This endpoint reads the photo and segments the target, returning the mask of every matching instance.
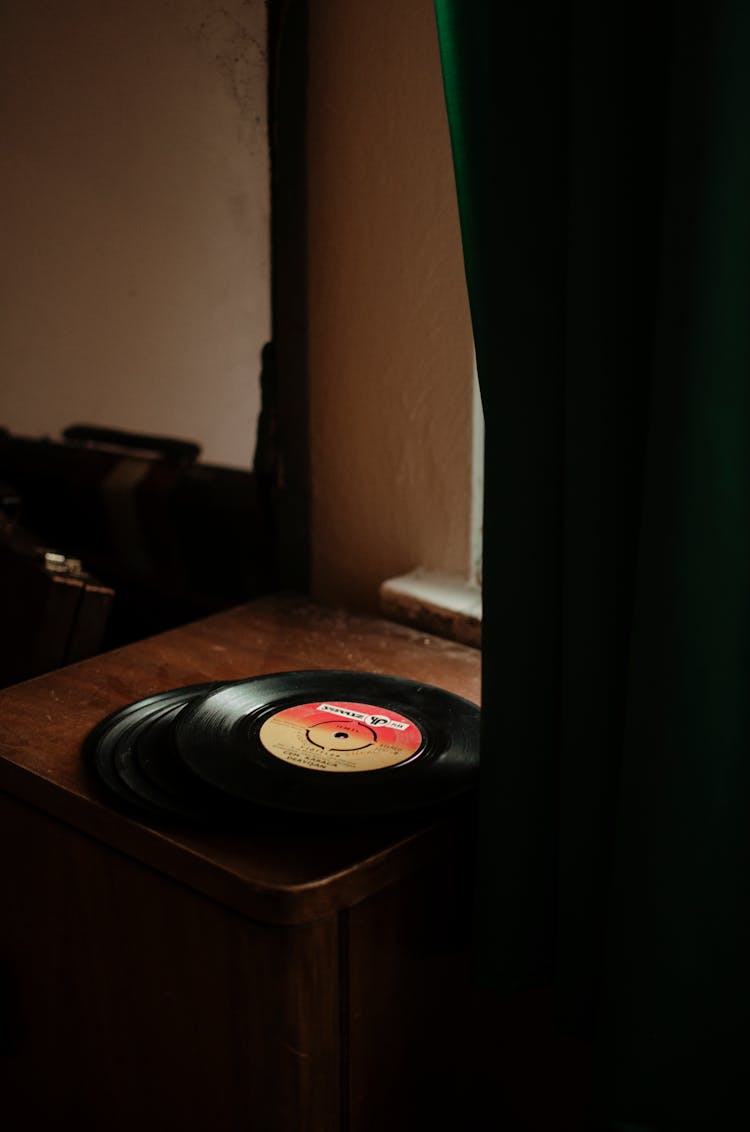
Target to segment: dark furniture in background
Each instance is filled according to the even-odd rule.
[[[67,429],[61,441],[0,433],[0,480],[11,486],[16,496],[12,538],[0,536],[0,590],[1,684],[8,684],[96,652],[123,645],[269,592],[275,585],[271,508],[267,498],[274,457],[263,443],[263,489],[254,471],[200,463],[200,446],[190,442],[78,425]],[[85,649],[68,649],[57,612],[61,606],[61,576],[56,576],[54,585],[43,585],[27,554],[17,553],[19,539],[74,560],[112,595],[105,616],[98,621],[98,638],[89,632]],[[47,647],[37,649],[25,664],[15,659],[40,633]],[[47,591],[56,599],[47,613]]]

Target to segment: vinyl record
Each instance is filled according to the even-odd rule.
[[[184,702],[164,707],[161,711],[152,715],[147,726],[133,738],[132,751],[137,770],[133,773],[140,779],[144,779],[162,794],[172,797],[190,797],[197,792],[205,792],[205,784],[195,778],[175,753],[173,739],[173,725],[177,716],[184,707]]]
[[[194,805],[189,798],[183,798],[155,786],[134,770],[134,744],[146,727],[165,713],[178,711],[193,698],[211,691],[218,686],[214,683],[204,683],[163,691],[133,702],[107,716],[89,734],[84,742],[83,755],[89,769],[119,807],[140,817],[162,817],[168,815],[193,818],[202,816],[204,810]]]
[[[147,776],[139,764],[138,751],[144,744],[150,753],[149,765],[152,772],[171,758],[171,724],[182,709],[182,705],[159,708],[136,718],[127,730],[112,747],[112,759],[115,772],[124,783],[141,801],[151,805],[166,815],[203,823],[227,816],[229,800],[198,780],[192,778],[182,764],[178,764],[180,776],[162,772],[158,774],[160,785],[154,781],[155,775]]]
[[[357,671],[306,670],[266,675],[217,687],[193,699],[177,716],[173,725],[174,749],[189,771],[213,788],[262,806],[299,813],[344,816],[394,814],[442,803],[469,790],[475,781],[479,757],[479,709],[475,704],[442,689],[416,681]]]

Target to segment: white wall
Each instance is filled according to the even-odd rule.
[[[308,114],[310,369],[314,592],[321,598],[361,608],[376,608],[379,582],[418,566],[467,575],[471,557],[471,508],[472,340],[462,261],[455,190],[432,0],[310,0],[310,29]]]
[[[72,422],[95,423],[198,440],[208,461],[248,466],[255,438],[260,350],[270,333],[269,197],[266,115],[265,4],[260,0],[134,0],[122,4],[97,0],[5,0],[0,41],[0,311],[0,424],[26,435],[53,434]]]

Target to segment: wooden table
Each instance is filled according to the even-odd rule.
[[[283,818],[266,828],[223,834],[139,823],[108,807],[80,761],[83,737],[106,713],[143,696],[180,685],[303,668],[350,668],[420,679],[479,702],[479,652],[390,623],[323,608],[294,595],[275,595],[0,692],[0,1124],[5,1128],[149,1129],[368,1132],[425,1127],[458,1100],[451,1083],[468,932],[467,893],[473,822],[471,802],[460,803],[438,818],[383,820],[352,828],[301,828]]]

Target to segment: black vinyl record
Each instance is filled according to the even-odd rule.
[[[182,708],[180,705],[163,707],[140,715],[112,747],[112,761],[115,772],[129,790],[136,794],[140,800],[171,816],[202,822],[211,821],[225,813],[229,800],[216,794],[211,788],[192,778],[182,764],[172,765],[171,723]],[[142,768],[140,755],[142,748],[148,753],[147,766],[152,774],[145,774]]]
[[[180,703],[167,707],[151,716],[148,724],[133,738],[132,751],[137,770],[132,773],[143,784],[144,780],[154,789],[165,795],[173,797],[190,797],[199,792],[205,793],[205,785],[191,774],[175,753],[173,739],[173,723],[186,704]]]
[[[439,688],[416,681],[357,671],[306,670],[271,674],[222,685],[191,699],[173,720],[172,738],[177,756],[195,777],[229,796],[274,809],[299,813],[339,816],[393,814],[440,804],[468,791],[475,781],[479,758],[479,708],[470,701]]]
[[[207,806],[196,801],[191,792],[165,789],[146,778],[135,764],[136,744],[147,728],[167,714],[170,719],[191,700],[220,686],[214,683],[204,683],[163,691],[130,703],[107,716],[88,735],[84,744],[84,758],[92,772],[122,809],[141,817],[162,817],[168,815],[193,819],[202,817],[207,811]]]

